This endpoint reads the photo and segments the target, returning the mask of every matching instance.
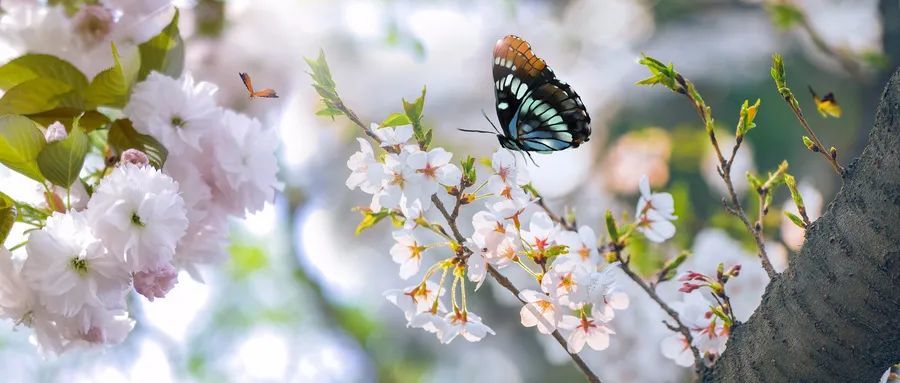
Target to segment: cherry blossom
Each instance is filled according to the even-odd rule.
[[[615,333],[613,330],[606,326],[605,322],[595,319],[590,316],[583,315],[579,318],[569,315],[564,315],[558,327],[572,331],[567,338],[568,344],[568,351],[572,353],[577,353],[581,351],[586,343],[591,348],[599,351],[608,348],[610,335]]]
[[[519,298],[526,302],[520,311],[521,322],[524,327],[532,327],[537,326],[539,332],[543,334],[550,334],[555,330],[557,325],[562,320],[562,312],[559,307],[559,303],[554,300],[550,296],[545,293],[532,290],[522,290],[519,295]]]
[[[363,138],[356,138],[360,146],[360,150],[352,155],[347,162],[347,166],[352,171],[346,182],[346,186],[351,190],[358,188],[362,191],[369,194],[373,194],[378,191],[385,177],[384,165],[379,162],[375,159],[373,150],[371,144]]]
[[[82,310],[85,306],[104,307],[120,307],[124,305],[124,296],[130,281],[130,276],[116,256],[110,254],[97,238],[92,234],[85,215],[79,212],[71,212],[67,214],[55,213],[48,219],[45,227],[30,234],[26,247],[28,256],[22,268],[22,277],[36,293],[40,302],[48,311],[65,316],[71,316]]]
[[[438,296],[439,286],[435,283],[431,281],[427,281],[424,283],[407,287],[403,289],[394,289],[385,291],[383,294],[387,300],[395,305],[403,311],[405,317],[409,322],[414,315],[431,310]]]
[[[672,195],[668,193],[651,193],[648,178],[645,176],[641,178],[640,185],[641,196],[637,204],[635,216],[638,220],[637,230],[642,233],[650,240],[654,242],[662,242],[674,236],[675,232],[675,226],[671,223],[678,218],[674,215],[674,201]]]
[[[113,255],[122,258],[133,272],[150,270],[171,261],[177,244],[186,231],[188,224],[184,202],[178,191],[178,184],[170,177],[151,167],[140,167],[130,164],[124,164],[115,169],[111,174],[104,178],[89,202],[87,212],[92,229]]]
[[[587,226],[581,226],[577,232],[569,231],[561,231],[557,237],[557,243],[568,247],[568,254],[562,255],[554,261],[554,267],[564,268],[579,267],[588,270],[595,268],[600,261],[596,243],[597,237],[592,229]]]
[[[449,343],[460,335],[468,341],[473,342],[479,341],[489,334],[494,335],[495,333],[491,328],[483,324],[480,317],[473,313],[465,311],[455,310],[446,315],[445,318],[447,325],[440,337],[442,343]]]
[[[418,273],[422,259],[422,255],[426,251],[428,247],[421,244],[412,231],[401,230],[393,233],[393,237],[396,242],[390,249],[390,253],[394,262],[400,264],[400,269],[399,274],[402,279],[406,279]]]
[[[381,143],[381,147],[392,147],[396,148],[406,144],[413,135],[413,129],[411,125],[408,125],[396,127],[379,127],[379,124],[372,123],[370,126],[371,131],[377,136]]]

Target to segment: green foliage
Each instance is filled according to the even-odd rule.
[[[424,151],[429,147],[432,140],[432,131],[423,126],[422,121],[426,92],[426,88],[423,87],[421,94],[412,104],[404,99],[402,100],[404,112],[413,126],[414,137]]]
[[[787,218],[793,223],[799,227],[805,229],[806,225],[801,218],[791,212],[785,211],[784,213]]]
[[[617,225],[615,219],[611,210],[607,210],[605,214],[605,219],[608,235],[609,233],[610,238],[613,243],[618,243],[619,239],[619,233]]]
[[[675,71],[672,63],[664,64],[660,61],[652,57],[642,54],[639,64],[645,66],[650,71],[651,76],[635,83],[638,85],[651,85],[661,84],[674,91],[679,92],[681,88],[676,79],[679,74]]]
[[[678,267],[692,254],[688,251],[683,251],[675,257],[665,262],[662,268],[658,274],[658,281],[661,282],[670,280],[676,276]]]
[[[153,70],[172,77],[180,77],[184,66],[185,52],[184,43],[180,35],[178,27],[179,12],[177,9],[170,23],[157,35],[138,46],[140,57],[140,65],[137,77],[138,81],[146,78]]]
[[[766,7],[770,15],[771,21],[775,26],[786,30],[803,21],[804,15],[800,9],[795,5],[784,2],[776,3],[768,4]]]
[[[364,231],[372,227],[386,217],[391,216],[391,211],[387,209],[383,209],[377,212],[373,212],[367,209],[359,210],[363,217],[357,227],[355,231],[355,235],[358,235]]]
[[[76,118],[67,137],[62,140],[46,144],[37,157],[37,164],[42,174],[51,182],[56,185],[67,188],[77,179],[82,167],[89,148],[88,137],[80,127]]]
[[[80,116],[79,123],[84,132],[89,133],[102,128],[110,123],[110,119],[105,115],[95,110],[83,111],[73,108],[57,108],[51,110],[35,114],[28,115],[29,118],[40,125],[47,126],[55,122],[59,122],[66,126],[67,130],[71,130],[73,121]]]
[[[749,100],[745,100],[741,107],[740,116],[736,133],[737,138],[743,136],[752,129],[756,127],[755,121],[754,123],[761,100],[757,99],[753,105],[749,105]]]
[[[342,108],[342,103],[336,91],[336,85],[333,79],[324,54],[324,51],[320,50],[317,59],[304,58],[311,70],[309,74],[313,80],[312,85],[326,106],[315,114],[322,116],[327,116],[331,117],[344,115]]]
[[[406,125],[410,125],[412,122],[406,114],[402,113],[393,113],[387,117],[379,126],[379,128],[390,127],[402,126]]]
[[[112,67],[105,70],[96,75],[88,87],[86,95],[86,104],[92,109],[98,106],[106,106],[118,108],[124,107],[128,100],[131,88],[137,79],[138,73],[140,69],[140,55],[135,51],[130,60],[124,64],[115,43],[111,43],[112,56],[114,63]]]
[[[792,175],[788,174],[784,174],[784,180],[790,192],[792,198],[799,210],[806,209],[801,195],[797,187],[795,179]]]
[[[17,114],[26,115],[44,112],[61,107],[68,107],[78,109],[84,109],[83,97],[76,88],[71,85],[52,78],[43,77],[27,80],[12,87],[0,99],[0,113],[7,114]]]
[[[4,193],[0,192],[0,246],[2,246],[17,218],[17,211],[14,200]]]
[[[477,173],[475,165],[475,158],[470,155],[465,159],[461,161],[461,166],[463,177],[464,182],[469,184],[473,184],[477,182]]]
[[[230,263],[230,271],[234,279],[238,280],[243,279],[258,271],[263,269],[268,266],[268,260],[263,249],[257,246],[244,245],[240,244],[232,244],[228,249],[231,256]]]
[[[803,137],[802,135],[802,141],[805,146],[811,151],[818,151],[819,149],[815,144],[809,137],[804,135]]]
[[[38,166],[37,161],[38,156],[46,144],[44,136],[38,125],[26,117],[17,115],[0,115],[0,162],[11,169],[40,182],[45,180]]]
[[[161,168],[164,164],[168,153],[164,146],[151,136],[142,134],[138,132],[134,129],[130,120],[124,119],[120,119],[113,122],[110,127],[108,135],[108,142],[110,147],[114,150],[116,155],[119,155],[127,149],[136,149],[145,153],[154,167]]]
[[[14,59],[0,67],[0,89],[7,90],[26,81],[38,78],[52,79],[68,85],[78,92],[83,92],[88,86],[87,78],[72,64],[55,56],[44,54],[27,54]]]
[[[78,124],[78,117],[72,124],[72,129],[64,140],[48,143],[38,156],[37,162],[42,174],[53,184],[67,188],[77,179],[82,167],[89,148],[87,136]]]
[[[369,316],[362,310],[358,308],[349,306],[337,306],[335,312],[335,316],[337,320],[341,325],[340,327],[347,332],[361,343],[364,343],[373,334],[380,330],[380,326],[378,322]]]

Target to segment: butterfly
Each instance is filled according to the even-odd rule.
[[[527,41],[513,35],[508,35],[497,42],[494,49],[492,66],[496,104],[496,112],[502,129],[494,128],[501,146],[508,149],[527,153],[534,152],[546,153],[577,147],[588,140],[591,132],[590,118],[581,99],[569,85],[558,79],[543,59],[535,55]],[[464,130],[485,133],[493,132],[473,130]]]
[[[830,92],[820,99],[811,86],[809,86],[809,90],[813,98],[817,110],[822,116],[826,118],[830,116],[833,117],[838,118],[842,115],[842,110],[835,99],[834,94]]]
[[[254,91],[251,80],[250,76],[246,73],[238,73],[245,86],[250,94],[251,99],[255,97],[274,98],[278,98],[278,96],[274,90],[270,88],[266,88],[258,91]]]

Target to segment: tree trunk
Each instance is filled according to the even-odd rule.
[[[708,382],[874,382],[894,363],[900,362],[900,69],[894,73],[882,95],[868,143],[859,158],[852,163],[845,174],[843,186],[823,216],[811,225],[801,252],[790,260],[788,269],[769,284],[761,304],[747,322],[736,327],[720,360],[703,377]]]

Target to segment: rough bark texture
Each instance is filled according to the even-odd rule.
[[[874,382],[894,363],[900,362],[900,69],[891,78],[882,96],[867,146],[845,175],[843,186],[823,216],[811,225],[807,233],[807,239],[799,255],[792,258],[786,271],[770,283],[759,307],[747,322],[736,327],[721,359],[703,378],[709,382]]]

